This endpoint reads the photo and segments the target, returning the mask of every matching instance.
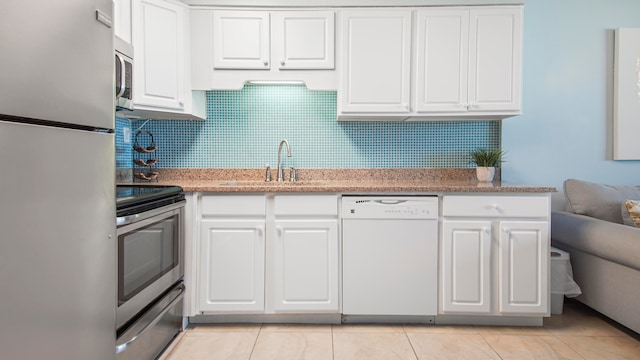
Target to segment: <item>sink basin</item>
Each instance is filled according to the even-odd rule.
[[[293,182],[288,181],[280,182],[275,181],[266,182],[262,180],[233,180],[231,181],[225,181],[218,184],[221,186],[284,186],[321,186],[327,183],[323,181],[310,180],[306,180]]]

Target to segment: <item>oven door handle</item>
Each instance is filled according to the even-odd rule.
[[[127,336],[123,336],[117,340],[116,345],[116,354],[120,353],[126,350],[128,346],[130,346],[143,336],[146,332],[155,326],[170,309],[184,297],[185,288],[186,287],[182,284],[172,290],[171,294],[175,294],[166,306],[150,321],[139,331],[135,335],[131,337]],[[151,312],[154,310],[153,308],[148,311]],[[140,321],[144,320],[144,315]]]
[[[124,216],[116,218],[116,225],[120,227],[126,225],[145,219],[149,218],[171,211],[185,206],[187,200],[182,200],[173,204],[154,209],[141,213]]]

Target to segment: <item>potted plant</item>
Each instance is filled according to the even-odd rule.
[[[469,153],[470,161],[476,165],[476,175],[479,182],[492,182],[495,174],[495,168],[500,166],[505,153],[501,148],[493,149],[480,148],[473,150]]]

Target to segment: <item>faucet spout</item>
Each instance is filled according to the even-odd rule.
[[[279,145],[278,149],[278,153],[277,174],[277,181],[280,182],[284,181],[283,170],[281,160],[281,154],[283,146],[284,145],[286,145],[287,151],[287,157],[291,157],[291,151],[290,146],[287,140],[282,140]]]

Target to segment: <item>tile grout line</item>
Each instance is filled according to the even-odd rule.
[[[331,338],[332,356],[332,360],[335,360],[335,347],[334,340],[335,342],[334,333],[334,324],[331,324]]]
[[[402,329],[405,336],[410,345],[411,348],[414,354],[416,360],[419,360],[419,357],[409,336],[404,325],[402,325]]]
[[[255,348],[257,344],[257,342],[262,331],[262,329],[264,325],[264,323],[261,323],[259,328],[250,353],[248,359],[249,360],[251,359],[255,350]]]

